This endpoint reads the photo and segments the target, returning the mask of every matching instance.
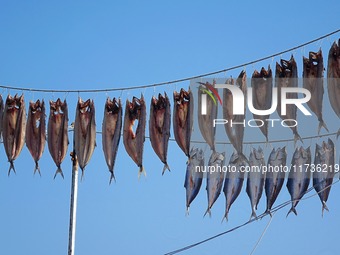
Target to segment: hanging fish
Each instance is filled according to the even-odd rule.
[[[84,101],[79,97],[76,110],[76,115],[74,125],[74,148],[76,155],[78,159],[78,164],[82,171],[82,179],[83,177],[85,168],[92,156],[94,149],[96,145],[96,132],[95,113],[95,109],[93,100],[87,99],[89,100]]]
[[[265,191],[267,199],[267,207],[265,213],[270,213],[272,207],[276,200],[281,190],[284,183],[285,173],[283,169],[286,165],[287,152],[285,147],[281,148],[283,149],[279,148],[276,151],[275,147],[270,154],[267,165],[268,167],[266,174],[265,187]]]
[[[265,164],[264,155],[263,150],[259,147],[257,151],[254,147],[252,150],[250,154],[249,161],[250,168],[251,170],[248,174],[246,191],[250,200],[251,204],[252,211],[251,218],[253,217],[257,218],[256,212],[258,204],[262,195],[263,190],[266,176],[266,174],[264,171],[263,167]]]
[[[182,88],[178,94],[175,90],[173,95],[174,99],[173,122],[173,126],[175,139],[179,147],[180,147],[187,157],[189,157],[190,143],[192,129],[193,121],[193,112],[194,104],[193,106],[194,101],[192,93],[190,89],[186,91]]]
[[[187,166],[184,186],[186,190],[186,201],[187,213],[189,213],[189,209],[190,205],[192,202],[196,197],[199,192],[202,183],[203,175],[202,167],[204,167],[204,154],[202,149],[195,148],[195,149],[192,148],[190,152],[190,158],[187,163]]]
[[[201,134],[205,141],[210,147],[211,151],[215,151],[215,140],[216,126],[214,126],[214,121],[217,117],[218,106],[215,97],[215,95],[210,92],[209,88],[214,88],[215,80],[214,80],[212,86],[209,82],[203,83],[199,83],[200,85],[198,89],[198,105],[201,106],[202,104],[202,95],[205,94],[206,96],[206,114],[202,114],[202,107],[198,107],[198,121],[199,127]],[[206,95],[210,93],[210,97]]]
[[[249,166],[249,163],[247,159],[243,154],[239,154],[236,152],[234,152],[231,157],[229,163],[229,169],[235,169],[231,171],[227,171],[225,178],[223,190],[226,200],[226,206],[225,217],[228,222],[228,215],[231,206],[237,198],[241,192],[245,176],[245,171],[241,170]]]
[[[39,175],[41,175],[40,168],[38,162],[42,155],[44,150],[46,139],[46,124],[45,105],[44,100],[37,100],[35,103],[30,101],[29,106],[28,115],[26,129],[26,145],[32,156],[35,162],[34,175],[38,171]]]
[[[68,138],[68,109],[66,101],[62,102],[59,97],[56,102],[50,100],[50,111],[48,124],[47,135],[48,148],[51,155],[57,167],[56,174],[55,172],[54,179],[58,173],[64,178],[63,171],[62,173],[61,165],[66,155],[69,143]]]
[[[244,125],[239,123],[244,123],[245,119],[245,115],[233,115],[233,96],[229,89],[223,89],[223,118],[229,122],[224,125],[227,135],[231,143],[234,147],[238,153],[242,153],[243,149]],[[243,91],[244,97],[244,111],[245,113],[247,88],[246,79],[246,72],[242,70],[235,84]],[[234,85],[234,79],[229,79],[226,83]]]
[[[3,119],[4,109],[4,104],[3,99],[1,94],[0,96],[0,138],[2,138],[3,137],[2,132],[3,126],[2,128],[3,124],[2,126]]]
[[[22,149],[25,142],[26,118],[24,98],[22,94],[19,98],[16,94],[14,97],[8,95],[6,101],[5,106],[2,123],[3,139],[4,146],[7,157],[10,164],[8,175],[9,175],[11,170],[15,171],[14,165],[14,161],[19,155]]]
[[[143,150],[145,138],[146,113],[145,102],[142,94],[140,99],[133,97],[131,103],[127,98],[126,104],[124,120],[123,135],[123,140],[125,148],[128,154],[133,160],[139,168],[139,172],[138,176],[139,178],[142,172],[146,175],[143,165]],[[133,127],[136,119],[138,123],[135,134],[133,128]]]
[[[292,54],[290,61],[281,59],[280,61],[281,65],[276,62],[276,71],[275,84],[278,89],[278,97],[277,112],[281,119],[285,121],[286,125],[292,129],[294,136],[294,145],[299,139],[302,143],[302,140],[299,134],[297,129],[296,122],[290,120],[297,120],[297,108],[295,104],[287,104],[286,109],[286,114],[282,116],[281,107],[281,88],[298,88],[298,82],[297,65]],[[286,98],[289,99],[297,99],[298,97],[297,93],[287,93]]]
[[[255,109],[260,110],[270,110],[272,103],[272,71],[268,65],[268,70],[262,67],[260,74],[256,69],[252,76],[251,82],[252,90],[252,103]],[[268,143],[268,121],[266,121],[269,117],[269,115],[259,115],[253,114],[254,118],[259,120],[255,122],[265,137]]]
[[[287,185],[288,190],[291,196],[292,206],[287,215],[287,216],[292,212],[297,215],[296,207],[299,202],[299,200],[303,197],[307,190],[310,181],[310,177],[311,173],[310,174],[311,155],[310,146],[305,150],[302,146],[296,149],[293,155],[291,166],[288,178]]]
[[[324,92],[323,81],[323,75],[324,69],[322,52],[320,47],[320,49],[317,53],[313,52],[309,52],[309,58],[303,57],[303,87],[311,92],[311,99],[306,103],[309,107],[316,115],[318,119],[319,123],[318,130],[318,135],[323,126],[329,133],[329,131],[324,121],[322,116],[323,96]]]
[[[110,180],[110,184],[113,178],[115,180],[114,171],[114,167],[117,153],[121,135],[122,121],[122,109],[121,100],[114,98],[111,100],[107,98],[104,109],[104,116],[102,126],[102,142],[103,150],[106,162],[111,175]]]
[[[164,163],[164,167],[162,173],[163,175],[166,169],[170,170],[167,161],[167,157],[168,143],[170,135],[171,115],[170,103],[166,93],[165,93],[164,97],[160,94],[158,95],[158,99],[152,96],[150,110],[149,129],[149,133],[151,144],[155,152],[160,159]]]
[[[224,165],[225,157],[225,153],[219,153],[215,151],[213,151],[211,157],[210,156],[207,174],[207,184],[206,188],[208,197],[208,206],[207,210],[204,215],[208,214],[211,215],[211,209],[213,205],[218,198],[221,192],[224,179],[224,171],[223,173],[222,168]]]
[[[322,216],[325,209],[328,211],[327,205],[326,205],[335,173],[334,174],[335,166],[335,150],[333,141],[330,139],[328,139],[328,142],[323,142],[321,146],[317,144],[316,145],[314,164],[318,169],[320,165],[322,170],[317,169],[313,173],[313,185],[322,203]]]

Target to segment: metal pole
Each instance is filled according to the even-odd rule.
[[[72,181],[71,192],[70,213],[69,236],[68,255],[74,255],[75,240],[76,230],[76,216],[77,204],[78,184],[78,161],[74,151],[71,153],[72,167]]]

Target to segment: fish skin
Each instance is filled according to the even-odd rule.
[[[321,49],[317,52],[309,52],[309,58],[303,57],[303,88],[309,90],[311,94],[311,99],[306,103],[309,107],[316,115],[318,119],[319,123],[318,130],[318,134],[320,134],[320,131],[323,126],[329,133],[329,131],[326,124],[323,119],[322,113],[323,99],[324,90],[323,79],[324,66],[323,62],[323,58]]]
[[[272,77],[272,71],[269,65],[267,71],[263,66],[259,73],[256,69],[252,76],[251,82],[252,90],[252,98],[253,106],[258,110],[267,110],[271,108],[272,100],[272,90],[273,86]],[[266,137],[266,141],[268,142],[268,122],[264,120],[269,118],[270,115],[259,115],[253,114],[254,119],[259,119],[265,122],[263,126],[259,127],[264,136]],[[257,125],[260,126],[262,122],[256,121]]]
[[[68,137],[68,109],[66,99],[62,103],[59,97],[56,101],[50,101],[50,110],[48,124],[47,132],[47,136],[48,148],[53,160],[57,167],[54,177],[55,179],[58,173],[64,178],[63,171],[62,173],[61,165],[66,155],[68,147],[69,142]]]
[[[158,98],[152,97],[151,101],[150,110],[149,129],[149,133],[151,144],[155,152],[159,158],[164,164],[162,176],[167,168],[170,172],[170,169],[167,162],[167,158],[168,142],[170,137],[171,115],[171,108],[169,98],[165,92],[164,96],[159,93]]]
[[[280,64],[276,62],[276,67],[275,84],[278,90],[278,97],[277,112],[282,120],[288,119],[292,119],[297,120],[297,108],[295,104],[290,104],[286,105],[286,115],[281,115],[281,88],[298,88],[298,80],[297,65],[293,55],[292,55],[289,61],[281,59]],[[294,137],[294,147],[299,139],[303,143],[302,139],[298,133],[297,127],[293,121],[286,121],[286,123],[291,129],[293,133]],[[298,97],[297,93],[289,93],[285,96],[289,99],[297,99]]]
[[[1,94],[0,96],[0,138],[3,138],[2,131],[3,127],[3,123],[2,125],[3,121],[4,107],[4,102]]]
[[[254,147],[252,150],[249,157],[249,163],[250,167],[252,167],[257,166],[260,171],[249,171],[247,179],[247,184],[246,191],[250,200],[252,211],[250,219],[253,217],[257,217],[256,213],[257,207],[262,195],[266,176],[266,174],[263,170],[263,166],[265,165],[264,155],[263,150],[259,147],[257,151]]]
[[[227,135],[230,141],[238,153],[241,154],[243,149],[244,125],[237,124],[231,126],[230,124],[231,120],[236,123],[244,122],[245,118],[245,115],[233,115],[233,97],[229,89],[223,89],[223,118],[229,121],[224,125]],[[246,82],[246,72],[242,70],[236,81],[236,85],[243,91],[244,97],[244,112],[246,112],[245,108],[246,108],[247,85]],[[234,85],[234,80],[231,79],[226,82]]]
[[[108,97],[105,104],[104,111],[104,116],[102,126],[102,146],[106,163],[111,174],[109,183],[111,183],[113,178],[115,181],[114,171],[114,167],[121,136],[122,122],[122,105],[120,99],[113,98],[112,100]]]
[[[123,135],[123,140],[125,148],[128,154],[137,165],[139,167],[139,171],[138,178],[143,172],[145,176],[146,174],[143,165],[143,150],[145,138],[146,113],[145,102],[142,94],[140,99],[133,97],[131,103],[127,98],[126,104],[124,120]],[[136,133],[133,132],[133,128],[135,120],[138,120],[138,124],[136,129]]]
[[[24,95],[19,96],[18,98],[17,94],[13,97],[8,95],[6,100],[3,117],[2,125],[3,137],[3,141],[5,150],[10,166],[8,172],[9,176],[12,169],[16,173],[14,166],[14,161],[19,155],[22,149],[25,142],[26,120],[26,116],[24,99]]]
[[[335,173],[334,174],[335,158],[335,149],[333,141],[329,138],[327,143],[324,141],[321,146],[317,144],[316,145],[314,163],[315,166],[321,165],[323,170],[323,165],[326,164],[327,166],[327,172],[321,171],[313,171],[313,185],[322,203],[322,216],[325,209],[329,211],[327,207],[326,203],[328,199],[331,187]]]
[[[40,167],[38,163],[43,153],[45,147],[46,137],[46,124],[45,105],[44,100],[38,100],[35,102],[29,102],[29,107],[26,128],[26,145],[32,156],[35,162],[34,175],[37,171],[41,177]]]
[[[93,100],[87,99],[89,100],[83,101],[79,96],[76,111],[76,115],[74,125],[74,148],[76,155],[78,159],[78,164],[82,171],[82,178],[83,178],[86,165],[88,164],[91,158],[95,148],[96,144],[96,132],[95,113],[95,109]]]
[[[292,165],[288,177],[287,185],[286,185],[291,196],[292,206],[287,215],[287,216],[292,212],[297,215],[296,207],[300,200],[304,195],[308,188],[310,180],[311,175],[310,168],[305,165],[311,165],[311,152],[309,146],[306,150],[301,146],[300,148],[296,148],[295,152],[294,152],[291,165]],[[294,166],[296,167],[294,172]]]
[[[237,152],[234,152],[231,157],[229,162],[229,166],[233,167],[234,166],[236,167],[236,171],[227,171],[224,182],[223,192],[224,192],[226,200],[226,209],[224,217],[228,222],[228,215],[231,206],[237,198],[241,192],[245,176],[245,172],[240,170],[241,167],[245,167],[249,166],[249,162],[247,158],[242,154],[238,154]]]
[[[173,96],[174,100],[173,121],[173,127],[175,139],[178,145],[188,158],[190,157],[189,153],[190,151],[190,144],[193,122],[193,117],[194,101],[192,93],[190,89],[186,91],[182,88],[178,94],[175,90]]]
[[[192,148],[190,152],[190,158],[187,163],[186,173],[184,186],[186,190],[186,202],[187,214],[189,214],[189,209],[190,205],[196,197],[198,194],[201,187],[202,182],[203,178],[203,171],[196,171],[196,166],[200,166],[204,167],[204,154],[202,149],[195,148]]]
[[[216,125],[214,128],[213,122],[214,124],[214,119],[217,119],[218,106],[216,102],[214,102],[212,98],[209,96],[207,96],[207,100],[206,104],[207,110],[205,111],[209,114],[202,115],[202,107],[198,107],[198,121],[199,127],[201,134],[205,141],[209,146],[212,151],[215,151],[215,141]],[[215,83],[215,79],[211,85],[209,82],[203,83],[199,83],[201,84],[198,89],[198,105],[200,106],[202,105],[201,98],[202,94],[206,94],[201,90],[209,87],[207,86],[214,86],[216,82]]]
[[[269,170],[269,166],[273,167],[278,166],[281,170],[281,166],[286,166],[287,153],[285,147],[281,148],[283,149],[279,148],[276,151],[275,147],[270,154],[268,161],[268,170],[266,173],[265,187],[265,191],[267,199],[267,205],[265,213],[269,213],[271,215],[270,210],[271,212],[272,207],[276,200],[281,190],[284,183],[285,176],[285,172],[283,171],[271,171]]]
[[[210,167],[207,173],[207,185],[206,187],[208,199],[208,207],[204,215],[204,216],[208,213],[210,217],[211,215],[211,209],[213,205],[218,198],[221,192],[223,184],[224,178],[224,174],[226,174],[222,171],[218,171],[212,172],[211,171]],[[209,167],[212,166],[216,166],[214,167],[220,166],[221,168],[224,166],[225,158],[225,152],[221,153],[214,151],[213,151],[209,160]]]

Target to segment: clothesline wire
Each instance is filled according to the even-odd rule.
[[[282,55],[286,53],[291,52],[308,45],[321,40],[339,32],[340,32],[340,28],[334,31],[309,41],[288,49],[271,55],[241,64],[220,70],[198,75],[179,79],[169,81],[150,84],[142,85],[131,87],[110,88],[102,89],[67,90],[59,89],[49,89],[27,88],[16,87],[12,86],[0,85],[0,88],[7,89],[17,90],[22,91],[39,92],[54,93],[93,93],[102,92],[119,91],[139,89],[169,85],[191,80],[194,79],[201,78],[218,74],[222,73],[247,66],[252,65],[256,63]]]

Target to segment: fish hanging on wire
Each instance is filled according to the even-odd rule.
[[[326,203],[328,199],[331,187],[335,173],[335,149],[333,141],[330,139],[328,139],[328,142],[323,141],[322,146],[316,144],[314,163],[314,165],[316,168],[313,174],[313,185],[322,203],[322,216],[325,209],[329,211],[327,207]],[[321,169],[317,168],[321,167]]]
[[[321,49],[317,52],[309,52],[309,58],[303,57],[303,87],[311,92],[311,99],[306,103],[309,107],[316,115],[318,119],[319,123],[318,130],[318,135],[322,127],[323,127],[329,132],[325,122],[324,122],[322,114],[323,102],[324,87],[323,82],[323,75],[324,69],[322,52]]]
[[[308,188],[310,180],[311,174],[310,169],[311,159],[311,155],[310,146],[305,150],[302,146],[296,149],[293,155],[291,166],[288,178],[287,185],[288,190],[291,196],[292,206],[287,215],[287,216],[292,212],[297,215],[296,207],[299,202],[306,192]]]
[[[206,105],[205,113],[202,112],[202,107],[198,107],[198,123],[201,134],[206,143],[207,143],[212,151],[215,151],[215,140],[216,126],[214,125],[214,121],[217,117],[218,106],[217,102],[217,98],[215,98],[218,93],[213,93],[210,91],[217,91],[214,87],[215,83],[215,79],[211,85],[209,82],[203,83],[199,82],[200,85],[198,89],[198,106],[202,106],[202,96],[205,95],[205,107]]]
[[[293,132],[294,138],[294,146],[298,140],[303,141],[298,133],[296,122],[297,118],[297,108],[295,104],[288,104],[286,107],[286,113],[287,114],[283,115],[281,109],[281,92],[282,88],[298,88],[298,80],[297,65],[293,56],[293,54],[289,61],[281,59],[280,64],[276,62],[276,69],[275,84],[278,90],[278,97],[277,112],[281,119],[285,121],[286,125],[290,127]],[[286,98],[289,99],[297,99],[298,97],[297,93],[287,93]]]
[[[186,202],[187,214],[189,214],[189,209],[190,205],[196,197],[201,187],[203,177],[203,173],[202,169],[204,166],[204,154],[202,149],[195,148],[195,149],[192,148],[190,152],[190,157],[187,163],[186,173],[184,186],[186,190]]]
[[[245,119],[245,115],[233,115],[233,96],[229,89],[223,89],[223,118],[229,122],[224,125],[228,137],[231,143],[239,154],[241,154],[243,150],[244,125],[239,123],[244,123]],[[236,85],[242,90],[244,97],[244,112],[246,112],[245,107],[246,109],[246,96],[247,92],[246,75],[246,71],[241,71],[241,72],[236,81]],[[229,84],[234,85],[234,79],[230,78],[232,79],[228,79],[226,83]]]
[[[146,174],[145,170],[143,166],[143,152],[145,137],[146,115],[146,108],[144,98],[142,94],[140,99],[133,97],[131,103],[127,98],[126,104],[124,120],[123,135],[123,140],[125,148],[128,154],[131,158],[137,165],[139,168],[138,178],[143,172],[145,176]],[[136,120],[138,120],[138,124],[135,133],[133,129]]]
[[[76,155],[78,159],[78,164],[82,171],[82,178],[83,178],[86,165],[88,164],[91,158],[95,148],[96,144],[96,132],[95,113],[95,109],[93,100],[87,99],[89,100],[83,101],[79,96],[76,111],[76,115],[74,125],[74,148]]]
[[[272,105],[272,86],[273,88],[272,79],[272,71],[269,65],[267,71],[263,66],[259,73],[256,69],[252,76],[251,82],[252,92],[252,101],[253,107],[257,110],[269,110]],[[259,115],[253,114],[255,121],[256,119],[256,124],[260,129],[263,134],[266,138],[267,143],[268,141],[268,121],[266,121],[270,115]]]
[[[37,171],[41,177],[40,167],[38,163],[43,153],[45,147],[46,137],[46,124],[45,105],[44,100],[38,100],[35,102],[29,102],[29,106],[27,122],[26,127],[26,145],[29,151],[35,162],[34,175]]]
[[[175,90],[173,95],[174,99],[173,122],[173,127],[175,139],[178,145],[189,159],[190,156],[189,154],[191,137],[193,122],[193,115],[194,101],[192,93],[190,89],[186,91],[182,88],[178,94]]]
[[[164,96],[160,94],[158,96],[158,100],[156,97],[152,97],[151,102],[150,109],[149,130],[149,134],[152,147],[155,152],[159,158],[164,164],[162,176],[167,168],[170,171],[167,161],[168,142],[170,137],[171,115],[170,102],[168,97],[165,92]]]
[[[17,94],[13,97],[8,95],[6,100],[5,105],[2,123],[3,139],[4,146],[5,150],[10,166],[8,172],[8,176],[12,170],[15,172],[14,161],[19,155],[22,149],[25,142],[26,120],[25,104],[23,94],[19,97]]]
[[[2,126],[4,110],[4,104],[3,99],[1,94],[0,97],[0,139],[4,138],[3,137],[2,132],[3,127]]]
[[[53,160],[56,164],[57,168],[54,178],[56,177],[58,173],[64,178],[63,171],[62,173],[61,165],[66,155],[68,147],[69,142],[68,137],[68,109],[66,101],[62,102],[59,97],[56,101],[50,101],[50,110],[48,123],[47,136],[48,148]]]
[[[115,179],[114,172],[114,167],[116,159],[118,149],[121,135],[122,123],[122,109],[121,100],[114,98],[111,100],[107,98],[104,109],[104,116],[102,126],[102,146],[104,154],[105,159],[109,170],[111,174],[110,183],[112,182],[112,179]]]

